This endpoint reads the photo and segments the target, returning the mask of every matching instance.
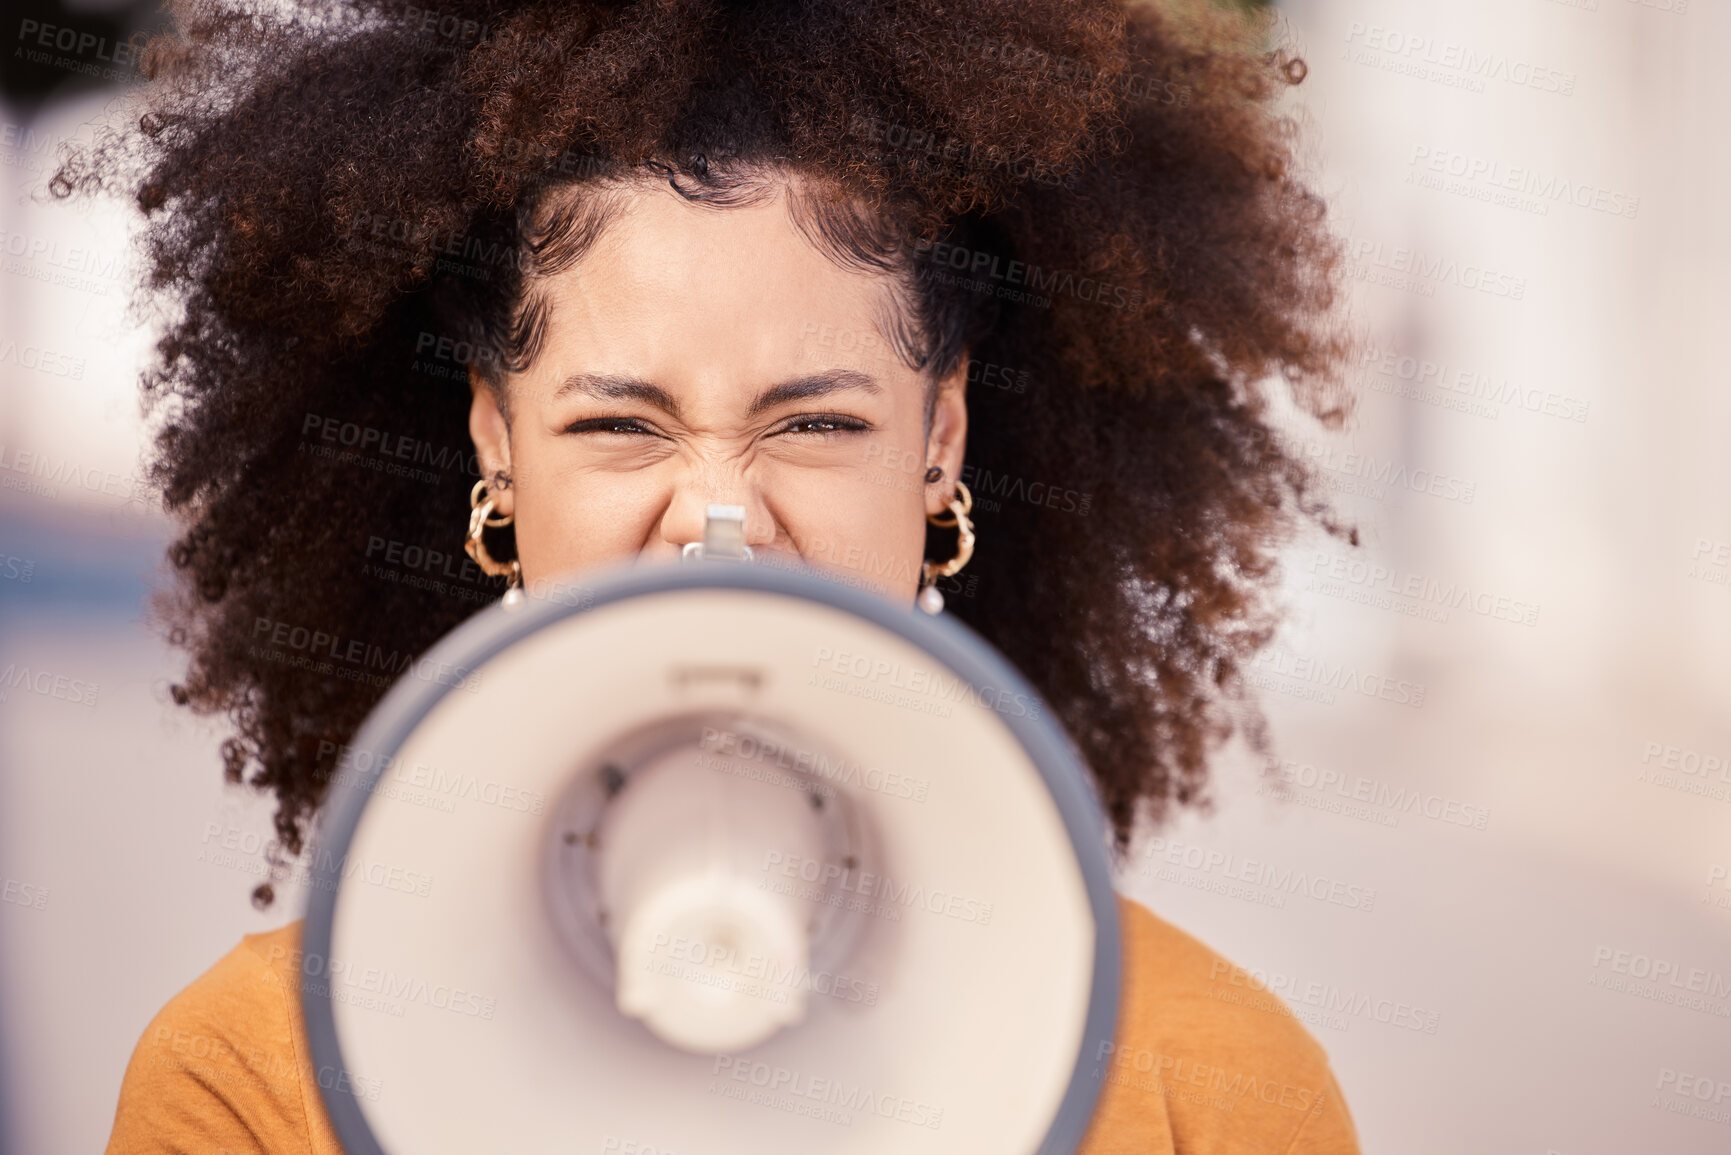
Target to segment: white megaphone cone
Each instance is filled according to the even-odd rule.
[[[347,751],[311,853],[313,875],[303,940],[303,1004],[314,1069],[345,1155],[449,1155],[636,1150],[698,1155],[955,1155],[1070,1155],[1081,1141],[1100,1091],[1099,1054],[1114,1041],[1120,957],[1102,810],[1072,745],[1019,674],[969,630],[809,573],[748,562],[739,507],[712,507],[703,542],[686,548],[701,564],[626,568],[596,577],[578,599],[483,611],[437,645],[381,702]]]

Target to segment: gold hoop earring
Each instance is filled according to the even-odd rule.
[[[939,578],[952,576],[961,570],[971,558],[975,543],[975,532],[967,515],[971,512],[972,503],[971,494],[964,482],[957,481],[957,495],[948,503],[947,512],[928,516],[928,523],[943,528],[955,527],[958,531],[958,542],[956,554],[945,562],[922,562],[921,587],[917,599],[918,608],[934,616],[944,610],[944,597],[934,584]]]
[[[487,492],[487,482],[483,479],[476,482],[471,492],[471,512],[465,547],[467,553],[484,572],[492,576],[505,576],[508,580],[508,587],[502,599],[502,605],[508,609],[515,609],[524,601],[520,564],[516,558],[507,563],[501,563],[492,558],[483,541],[484,528],[499,528],[511,525],[514,520],[514,515],[492,516],[496,498]]]

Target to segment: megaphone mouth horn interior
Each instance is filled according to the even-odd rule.
[[[546,883],[550,915],[572,957],[588,976],[667,1043],[705,1054],[744,1049],[803,1017],[802,991],[729,980],[759,970],[767,974],[803,967],[825,972],[844,967],[869,922],[845,901],[848,885],[877,866],[866,815],[841,791],[806,767],[845,765],[845,757],[773,720],[738,712],[707,711],[660,719],[601,748],[573,774],[548,827]],[[778,867],[790,860],[821,865],[794,894],[773,886]],[[678,1021],[681,1006],[692,1016],[714,1020],[706,1026]],[[718,941],[717,928],[733,927],[732,941]],[[728,1013],[720,1006],[730,996],[736,1005]]]

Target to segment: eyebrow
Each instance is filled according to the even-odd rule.
[[[787,379],[769,387],[755,397],[748,408],[746,417],[754,417],[766,410],[791,401],[811,399],[846,389],[859,388],[874,394],[881,392],[881,387],[873,377],[851,369],[835,369]],[[676,420],[680,419],[679,402],[664,389],[643,379],[620,375],[578,372],[568,376],[555,392],[553,400],[558,401],[573,393],[581,393],[603,400],[637,400],[661,409]]]

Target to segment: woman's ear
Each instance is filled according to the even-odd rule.
[[[514,508],[513,487],[496,485],[495,478],[502,473],[507,477],[513,477],[509,424],[500,402],[499,390],[479,376],[472,365],[469,374],[472,399],[469,420],[469,431],[475,447],[481,477],[488,482],[488,493],[494,499],[496,516],[512,515]]]
[[[965,391],[970,362],[969,356],[964,353],[955,369],[937,383],[925,458],[928,473],[932,466],[942,469],[942,476],[926,485],[925,497],[928,516],[942,513],[956,494],[956,482],[960,480],[967,433],[967,413]]]

